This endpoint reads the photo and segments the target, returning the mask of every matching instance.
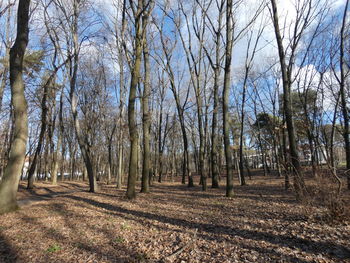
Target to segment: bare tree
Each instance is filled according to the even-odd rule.
[[[127,193],[126,194],[127,198],[132,199],[136,197],[135,186],[136,186],[138,155],[138,135],[136,119],[136,111],[135,106],[136,100],[137,88],[140,83],[140,73],[142,58],[142,54],[144,46],[144,41],[148,19],[141,19],[144,17],[148,17],[153,7],[153,0],[140,0],[136,3],[130,0],[129,2],[132,12],[134,21],[133,21],[135,30],[134,43],[134,51],[133,49],[134,58],[131,67],[131,80],[129,93],[128,110],[128,116],[130,139],[130,148],[129,169],[127,189]],[[124,1],[123,16],[126,17],[126,1]]]

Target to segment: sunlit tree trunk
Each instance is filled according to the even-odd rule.
[[[142,179],[141,192],[145,193],[149,192],[149,185],[150,163],[150,126],[151,118],[149,110],[149,99],[151,90],[150,87],[150,68],[149,53],[147,39],[147,31],[145,28],[144,43],[143,53],[144,59],[144,75],[145,73],[143,96],[142,100],[143,122],[143,158]],[[143,24],[147,23],[148,18],[145,15],[143,18]]]
[[[94,192],[98,191],[98,186],[96,180],[96,176],[94,172],[93,157],[89,146],[86,138],[83,134],[78,116],[78,105],[77,96],[75,93],[77,77],[78,70],[79,56],[79,52],[80,46],[78,38],[78,28],[79,6],[79,0],[74,0],[73,5],[74,10],[73,19],[74,19],[72,31],[73,39],[73,57],[69,60],[70,70],[70,92],[69,96],[71,105],[71,110],[73,118],[73,122],[77,139],[86,168],[89,181],[90,192]]]
[[[17,19],[17,34],[15,42],[10,51],[10,73],[11,99],[14,115],[14,137],[12,143],[8,162],[4,172],[4,175],[0,183],[0,214],[12,211],[17,209],[16,195],[23,165],[25,157],[26,146],[28,135],[27,103],[25,99],[23,77],[23,59],[28,42],[29,32],[28,24],[29,20],[29,12],[30,0],[19,0]]]
[[[63,130],[63,90],[61,91],[60,100],[59,111],[58,116],[59,120],[58,125],[58,137],[57,141],[56,148],[53,154],[53,160],[51,176],[51,181],[53,185],[56,185],[57,183],[57,177],[59,162],[59,158],[58,154],[62,144]]]
[[[227,175],[226,186],[226,196],[231,198],[234,194],[233,187],[233,168],[232,153],[230,145],[230,138],[229,115],[229,95],[231,84],[231,66],[232,58],[233,36],[233,4],[232,0],[227,0],[226,13],[226,36],[225,59],[224,76],[223,99],[223,126],[224,148],[225,154]]]
[[[127,188],[127,192],[126,194],[127,198],[132,199],[136,197],[136,193],[135,191],[137,175],[137,170],[138,162],[137,164],[138,139],[138,135],[136,119],[136,108],[135,110],[136,99],[137,87],[139,83],[142,55],[143,43],[142,24],[141,15],[143,2],[142,0],[138,0],[137,8],[137,12],[135,15],[135,47],[134,54],[135,52],[134,62],[132,66],[131,73],[131,80],[129,92],[128,111],[128,120],[130,140],[130,149],[129,168]]]

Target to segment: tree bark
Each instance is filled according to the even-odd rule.
[[[278,47],[280,65],[282,73],[283,87],[283,106],[287,128],[288,134],[290,155],[294,179],[294,187],[297,199],[301,199],[304,194],[306,189],[304,180],[301,168],[297,149],[297,145],[295,135],[295,129],[293,121],[293,117],[291,99],[291,83],[292,85],[291,77],[292,71],[287,68],[285,51],[284,50],[282,37],[280,31],[276,0],[271,0],[273,21],[275,34]],[[289,62],[293,64],[293,61]]]
[[[150,123],[151,121],[149,109],[149,98],[151,90],[150,87],[150,69],[149,52],[147,40],[147,31],[145,28],[144,43],[143,53],[144,59],[144,72],[145,76],[142,102],[143,120],[143,158],[142,179],[141,192],[145,193],[149,193],[149,184],[150,162]],[[145,15],[143,18],[143,24],[147,23],[148,18]]]
[[[215,29],[215,65],[210,58],[209,61],[214,72],[213,97],[213,112],[212,117],[211,138],[211,142],[210,157],[211,162],[210,166],[211,170],[212,188],[219,188],[219,180],[218,157],[218,138],[217,129],[218,123],[219,97],[218,93],[219,89],[219,84],[221,64],[220,62],[221,60],[221,38],[222,22],[224,6],[224,2],[222,0],[219,7],[218,26],[216,31]],[[207,54],[208,58],[209,58],[209,54]],[[206,53],[208,51],[205,49]]]
[[[245,180],[244,167],[244,155],[243,151],[244,145],[244,141],[243,143],[244,137],[243,133],[244,131],[244,126],[245,114],[244,109],[245,111],[246,91],[246,85],[248,76],[248,72],[249,68],[247,66],[246,68],[246,72],[243,85],[242,103],[241,108],[241,118],[240,131],[239,150],[239,165],[240,181],[240,185],[242,186],[246,184]]]
[[[137,14],[135,14],[135,33],[136,31],[135,40],[135,54],[134,63],[132,67],[130,88],[129,92],[128,111],[128,117],[130,140],[130,147],[129,170],[126,196],[130,199],[135,199],[136,195],[135,189],[137,176],[137,168],[138,164],[137,162],[138,140],[138,135],[136,119],[136,111],[135,107],[137,87],[139,83],[141,63],[142,58],[143,40],[142,27],[141,14],[142,10],[143,2],[142,0],[138,0]]]
[[[347,0],[345,5],[342,23],[340,41],[340,93],[342,113],[343,117],[344,125],[343,135],[345,144],[346,162],[346,167],[348,171],[350,169],[350,139],[349,137],[350,135],[349,114],[347,104],[347,95],[345,79],[345,68],[346,68],[344,55],[345,51],[344,43],[345,41],[345,31],[346,23],[348,8],[349,0]],[[350,190],[350,173],[348,172],[347,187]]]
[[[42,109],[41,118],[41,125],[38,143],[33,159],[28,172],[28,180],[27,189],[33,189],[34,185],[34,175],[36,170],[37,162],[38,159],[40,155],[44,141],[45,134],[47,125],[47,119],[48,111],[47,102],[49,95],[49,89],[52,88],[53,83],[58,69],[57,70],[53,72],[45,83],[43,89],[43,96],[41,102],[41,111]]]
[[[223,129],[224,145],[226,164],[227,175],[226,186],[226,197],[233,197],[234,193],[233,188],[233,169],[232,154],[230,144],[230,138],[229,115],[229,93],[231,85],[231,64],[232,58],[233,36],[233,4],[232,0],[227,0],[226,15],[226,36],[225,59],[224,76],[223,99]]]
[[[218,86],[219,76],[220,72],[219,65],[216,65],[216,67],[214,71],[214,77],[213,98],[213,106],[212,127],[212,132],[211,136],[212,141],[211,150],[211,166],[212,188],[219,188],[218,171],[218,140],[217,131],[218,99]],[[219,50],[218,46],[216,52],[218,52]],[[217,55],[217,61],[219,58],[217,53]]]
[[[80,122],[78,116],[77,101],[77,97],[75,93],[77,76],[78,71],[79,53],[78,30],[79,4],[79,0],[74,0],[73,6],[74,10],[74,22],[72,30],[73,37],[73,41],[74,49],[73,58],[69,60],[70,68],[70,95],[71,110],[73,118],[73,122],[77,139],[86,168],[89,181],[90,192],[94,192],[98,191],[98,186],[96,180],[96,176],[94,172],[93,165],[93,159],[87,139],[83,134],[80,126]]]
[[[28,21],[29,23],[29,12],[30,0],[19,0],[17,19],[17,34],[15,42],[10,51],[10,75],[11,97],[14,114],[14,136],[11,147],[8,163],[5,169],[3,178],[0,183],[0,214],[16,210],[18,207],[16,200],[16,195],[23,165],[25,157],[26,146],[28,135],[27,103],[25,99],[23,77],[23,59],[28,42],[29,34]]]

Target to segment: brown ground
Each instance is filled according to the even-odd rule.
[[[93,194],[88,192],[86,184],[75,182],[62,183],[54,187],[47,183],[37,183],[34,191],[27,192],[22,185],[19,192],[19,202],[22,207],[18,212],[0,216],[0,262],[143,262],[317,262],[350,262],[350,223],[346,221],[341,223],[331,223],[320,220],[326,212],[325,208],[301,205],[295,201],[292,193],[283,191],[283,180],[270,177],[255,177],[253,182],[248,180],[248,186],[235,188],[236,198],[228,199],[224,197],[224,189],[211,189],[207,192],[201,192],[199,185],[190,189],[177,183],[155,183],[150,194],[138,194],[136,201],[129,201],[124,198],[125,190],[119,191],[112,186],[103,185],[100,193]],[[349,197],[349,191],[344,194]]]

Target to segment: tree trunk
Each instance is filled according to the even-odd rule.
[[[156,161],[158,177],[158,182],[161,183],[162,181],[162,170],[163,172],[162,165],[163,154],[162,149],[162,132],[163,114],[163,101],[164,103],[163,96],[161,99],[159,111],[158,133],[158,143],[157,147],[158,152],[156,156]]]
[[[240,185],[242,186],[246,184],[245,180],[244,167],[244,155],[243,150],[244,144],[243,140],[244,138],[243,134],[244,130],[244,123],[245,115],[244,108],[245,110],[246,91],[246,85],[248,74],[248,72],[246,72],[246,73],[243,86],[242,103],[241,110],[241,116],[240,135],[239,154],[239,165],[240,181]],[[248,69],[245,70],[248,71]]]
[[[4,172],[4,175],[0,183],[0,214],[16,210],[17,208],[16,195],[23,165],[25,157],[26,146],[28,134],[27,104],[24,93],[24,86],[22,73],[23,71],[23,59],[28,42],[29,32],[28,25],[30,0],[19,0],[17,19],[17,33],[16,40],[10,51],[10,76],[11,96],[14,115],[14,138],[11,145],[11,148],[8,162]]]
[[[224,145],[226,164],[227,173],[226,188],[226,197],[233,197],[234,193],[233,188],[233,168],[232,155],[230,145],[230,138],[229,115],[229,93],[231,85],[231,64],[232,58],[233,36],[233,5],[232,0],[227,0],[226,15],[226,36],[225,59],[225,66],[224,70],[225,72],[224,76],[223,99],[223,129]]]
[[[74,46],[74,54],[73,58],[69,60],[70,68],[70,100],[74,126],[76,135],[81,152],[82,156],[84,160],[87,171],[89,182],[90,192],[94,192],[98,191],[98,186],[97,184],[93,167],[92,153],[90,152],[90,148],[86,141],[82,133],[78,116],[77,103],[77,97],[75,93],[77,76],[78,69],[79,55],[78,29],[79,6],[79,1],[74,0],[73,4],[74,12],[74,25],[72,30]]]
[[[211,162],[212,184],[212,188],[219,188],[218,171],[218,145],[217,126],[218,104],[218,88],[219,72],[219,68],[217,64],[216,67],[214,71],[214,81],[213,98],[214,96],[213,106],[212,129],[211,140],[212,138],[211,153]]]
[[[142,0],[138,0],[138,4],[137,13],[135,16],[135,30],[136,34],[135,39],[135,56],[134,63],[132,67],[130,88],[129,92],[128,113],[128,117],[130,140],[130,147],[129,170],[127,187],[127,191],[126,195],[128,199],[133,199],[137,196],[135,191],[137,175],[137,168],[138,164],[137,162],[138,140],[138,135],[136,119],[136,111],[135,107],[137,87],[139,83],[142,56],[143,42],[143,38],[141,18],[142,4]]]
[[[343,135],[345,144],[346,162],[346,167],[348,171],[350,168],[350,139],[349,137],[350,135],[349,114],[347,104],[347,95],[345,79],[345,71],[346,65],[344,60],[345,52],[344,41],[345,43],[345,37],[346,21],[347,17],[349,0],[347,0],[344,10],[342,25],[341,31],[340,48],[340,97],[344,126]],[[347,188],[350,190],[350,172],[348,172]]]
[[[301,199],[305,193],[306,188],[301,168],[297,149],[297,145],[295,135],[295,129],[293,121],[293,117],[291,99],[291,83],[292,85],[291,76],[292,72],[287,68],[285,51],[284,50],[282,37],[280,31],[278,16],[276,1],[275,0],[271,0],[272,8],[273,21],[278,49],[281,69],[282,73],[283,87],[283,106],[287,128],[288,134],[290,155],[293,173],[294,177],[294,187],[297,199]]]
[[[53,154],[53,160],[51,176],[51,183],[54,185],[58,184],[57,183],[58,164],[58,152],[61,146],[62,142],[62,135],[60,131],[59,130],[58,138],[57,142],[56,149]]]
[[[121,189],[122,188],[122,184],[123,168],[123,146],[121,141],[120,144],[118,148],[119,149],[118,158],[118,164],[117,181],[117,189]]]
[[[45,83],[43,87],[43,96],[41,102],[41,111],[42,109],[41,118],[41,125],[38,143],[31,165],[28,172],[28,182],[27,189],[33,189],[34,185],[34,175],[36,170],[37,162],[38,159],[40,155],[44,141],[45,134],[47,125],[47,120],[48,110],[49,110],[46,104],[49,96],[49,89],[52,88],[52,85],[56,76],[57,70],[59,69],[56,69],[49,77],[47,81]]]
[[[149,97],[151,92],[150,85],[150,69],[149,52],[147,40],[147,31],[145,28],[144,43],[143,53],[144,59],[144,75],[145,73],[144,88],[142,101],[143,121],[143,160],[142,177],[141,192],[145,193],[149,193],[149,184],[150,162],[150,126],[151,118],[149,110]],[[145,24],[148,18],[144,16],[143,19],[143,24]]]

